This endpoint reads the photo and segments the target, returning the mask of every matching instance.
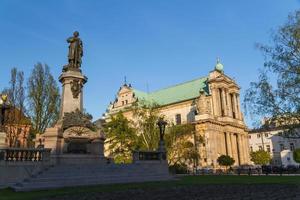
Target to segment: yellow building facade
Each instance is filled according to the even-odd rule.
[[[204,137],[204,142],[197,146],[200,156],[198,166],[218,168],[217,158],[222,155],[228,155],[235,159],[235,165],[249,164],[248,130],[245,124],[240,107],[240,88],[233,79],[224,74],[223,65],[218,61],[214,70],[209,73],[208,76],[196,79],[159,90],[154,92],[148,93],[137,90],[130,85],[124,84],[118,92],[115,101],[110,104],[105,115],[107,120],[121,110],[128,119],[133,120],[133,111],[130,109],[135,102],[144,101],[153,102],[159,105],[159,113],[167,119],[175,124],[191,123],[195,125],[196,135]]]

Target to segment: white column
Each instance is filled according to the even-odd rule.
[[[243,151],[244,151],[241,135],[239,134],[237,134],[238,146],[238,152],[240,160],[240,164],[244,164],[244,156]]]
[[[238,119],[242,119],[241,116],[240,104],[239,95],[237,94],[235,94],[236,101],[236,105],[237,109],[236,107],[237,111],[237,117]]]
[[[227,131],[225,134],[226,134],[226,144],[228,155],[231,157],[233,157],[232,151],[232,147],[230,135]]]
[[[213,105],[214,115],[218,116],[220,115],[219,100],[218,94],[218,90],[219,89],[215,88],[213,90]]]
[[[249,163],[249,158],[250,156],[249,147],[250,149],[249,144],[249,140],[248,135],[247,133],[244,137],[245,140],[244,141],[246,150],[245,148],[246,159],[245,162]]]

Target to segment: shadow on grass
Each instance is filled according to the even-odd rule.
[[[300,177],[294,176],[282,176],[284,177],[276,176],[218,176],[209,175],[205,176],[188,176],[182,177],[178,180],[173,181],[153,182],[122,184],[101,185],[93,186],[75,187],[47,190],[27,192],[15,192],[11,189],[6,189],[0,190],[0,200],[31,200],[43,198],[47,197],[60,196],[64,195],[73,194],[72,195],[81,193],[106,192],[122,191],[127,190],[141,189],[162,188],[166,188],[182,186],[188,186],[206,184],[206,185],[211,184],[225,185],[238,184],[280,184],[285,185],[287,184],[300,185]]]

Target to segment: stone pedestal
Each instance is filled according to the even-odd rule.
[[[87,81],[87,77],[84,76],[81,72],[77,71],[65,71],[67,72],[63,72],[59,78],[59,80],[62,84],[62,93],[61,106],[60,119],[62,119],[64,115],[64,113],[69,113],[74,111],[78,109],[79,111],[83,111],[83,87],[84,85]]]
[[[7,147],[6,138],[6,133],[4,132],[0,132],[0,148],[6,148]]]

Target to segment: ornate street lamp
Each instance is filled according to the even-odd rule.
[[[162,119],[164,118],[160,118],[157,123],[158,126],[160,131],[160,138],[158,151],[163,152],[165,152],[166,151],[164,142],[165,128],[167,124],[167,122]]]

